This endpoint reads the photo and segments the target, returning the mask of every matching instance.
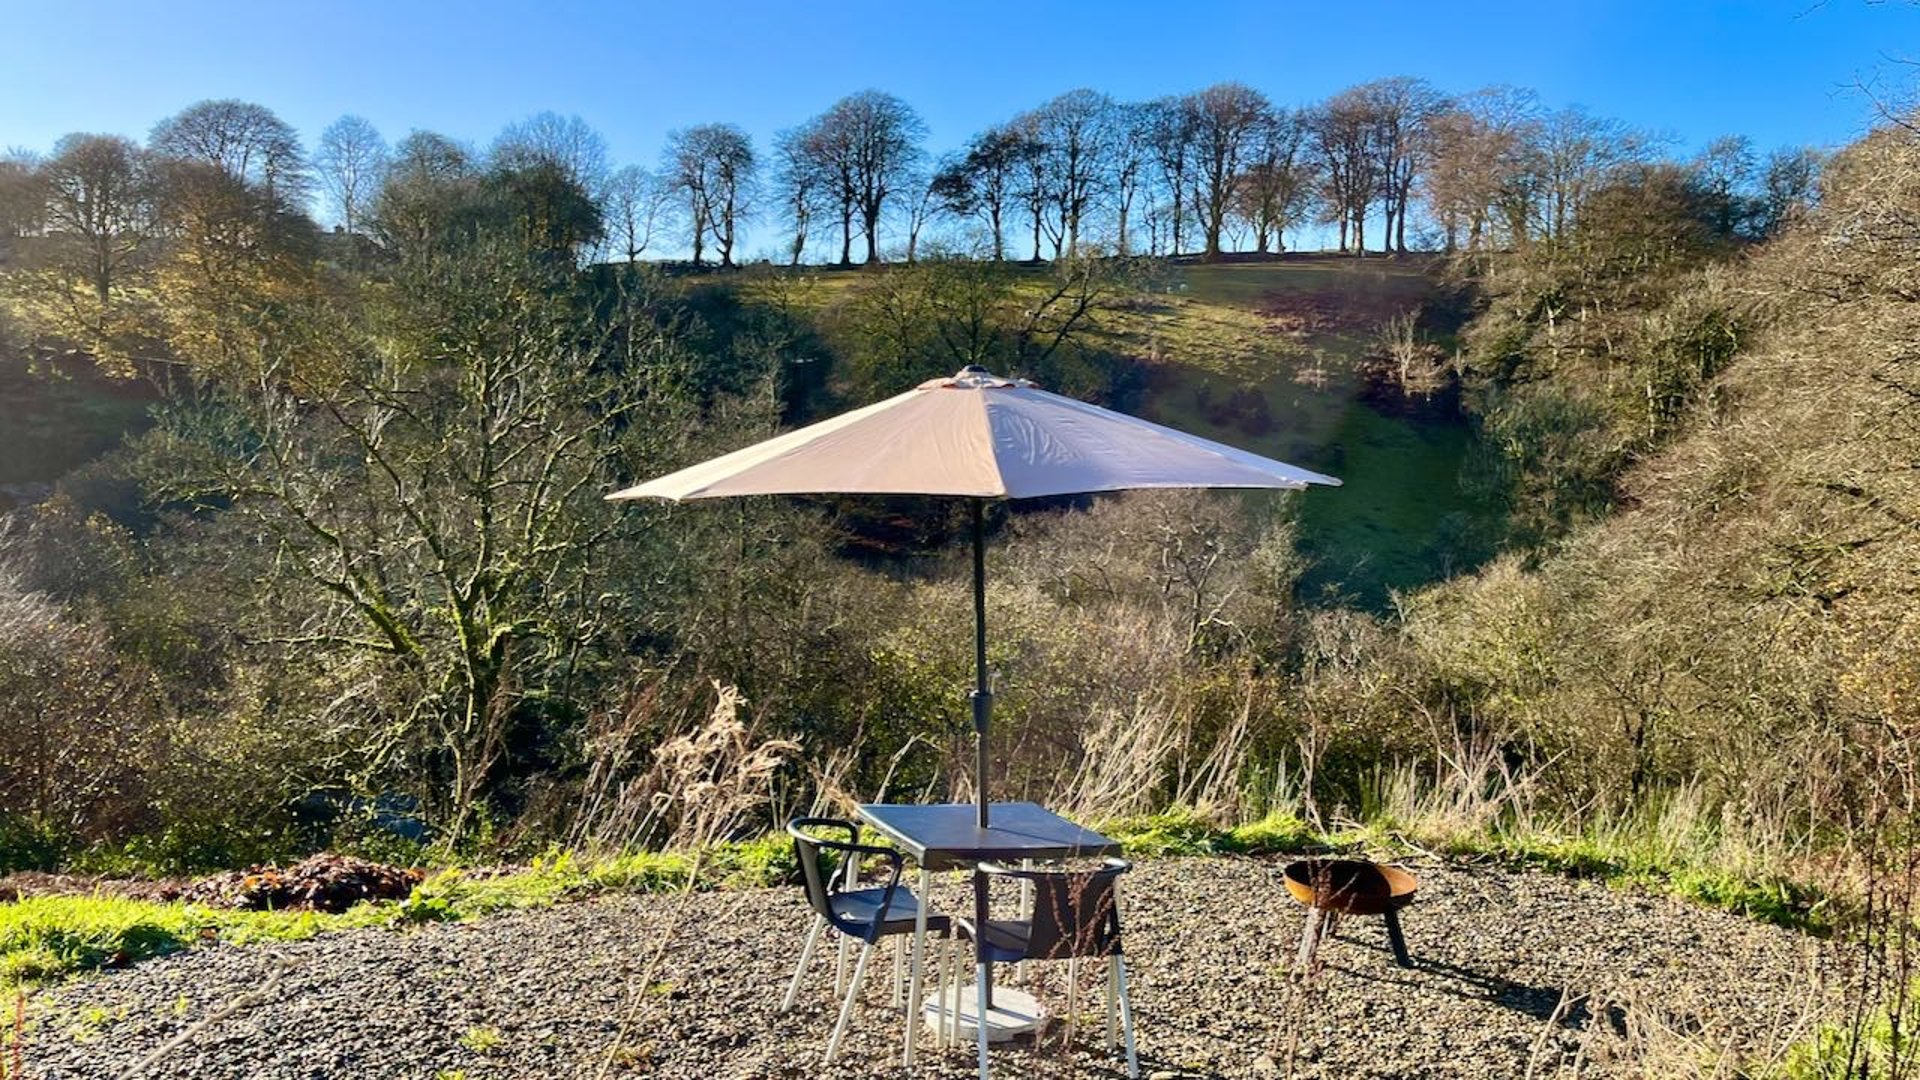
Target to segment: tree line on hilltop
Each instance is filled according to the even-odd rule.
[[[1662,140],[1578,108],[1549,109],[1532,92],[1503,86],[1450,95],[1419,78],[1393,77],[1358,85],[1319,103],[1292,109],[1239,82],[1137,103],[1078,88],[975,134],[951,154],[929,156],[927,127],[907,101],[873,89],[850,95],[759,148],[740,126],[713,122],[671,132],[656,168],[612,163],[604,138],[578,118],[541,113],[506,128],[484,153],[437,132],[415,131],[391,146],[368,121],[349,114],[328,127],[309,156],[293,129],[264,107],[237,101],[204,101],[157,125],[144,146],[120,135],[70,134],[44,156],[17,150],[0,163],[0,239],[55,236],[102,306],[154,237],[239,238],[318,210],[343,234],[388,254],[472,224],[462,191],[505,187],[523,200],[526,228],[587,257],[635,260],[666,247],[700,264],[736,265],[745,228],[756,221],[778,232],[785,261],[877,262],[892,252],[912,261],[935,232],[943,247],[995,258],[1070,258],[1083,252],[1218,257],[1230,251],[1283,251],[1288,234],[1314,225],[1332,230],[1338,250],[1407,252],[1410,243],[1453,251],[1511,247],[1564,236],[1581,201],[1616,175],[1661,160]],[[1819,155],[1805,149],[1781,149],[1759,159],[1749,140],[1730,135],[1682,164],[1731,229],[1762,236],[1811,195]]]

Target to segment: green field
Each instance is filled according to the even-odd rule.
[[[1301,500],[1301,543],[1314,562],[1304,584],[1307,595],[1380,608],[1393,590],[1421,585],[1471,564],[1478,546],[1472,541],[1488,512],[1463,493],[1459,474],[1473,443],[1471,428],[1446,402],[1396,401],[1392,395],[1370,394],[1357,363],[1373,345],[1381,325],[1394,314],[1416,310],[1434,294],[1423,263],[1324,258],[1271,263],[1183,267],[1173,288],[1172,307],[1154,345],[1153,378],[1145,409],[1156,420],[1339,476],[1345,487],[1310,491]]]
[[[101,376],[85,359],[36,362],[32,366],[23,355],[0,351],[0,484],[47,484],[117,445],[128,433],[146,428],[155,394],[150,383],[138,380],[118,381]]]

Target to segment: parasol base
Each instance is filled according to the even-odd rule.
[[[993,1000],[986,1018],[986,1030],[989,1043],[1003,1042],[1034,1032],[1045,1022],[1046,1012],[1032,995],[997,983],[993,988]],[[958,1019],[960,1042],[976,1041],[978,990],[972,984],[959,988]],[[931,997],[923,1004],[923,1021],[930,1030],[938,1031],[955,1007],[954,992]]]

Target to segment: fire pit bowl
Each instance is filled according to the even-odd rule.
[[[1417,879],[1411,874],[1394,866],[1381,866],[1368,861],[1343,859],[1310,859],[1293,862],[1284,869],[1285,886],[1294,899],[1305,906],[1352,915],[1382,915],[1407,906],[1413,899],[1418,887]]]

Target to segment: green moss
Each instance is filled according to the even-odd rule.
[[[43,981],[73,971],[128,963],[184,948],[215,923],[211,913],[193,906],[160,904],[106,897],[45,897],[0,905],[0,986]]]
[[[1281,812],[1274,812],[1259,820],[1233,827],[1225,833],[1226,850],[1249,855],[1310,852],[1324,849],[1329,846],[1328,838],[1292,814]]]
[[[1678,897],[1784,927],[1821,935],[1832,930],[1828,900],[1816,889],[1773,875],[1750,875],[1690,860],[1685,853],[1663,850],[1648,839],[1631,834],[1576,837],[1464,833],[1446,838],[1441,847],[1449,855],[1493,858],[1509,863]]]
[[[1114,819],[1097,825],[1100,832],[1120,842],[1129,855],[1153,857],[1214,855],[1228,850],[1224,845],[1226,834],[1191,808],[1178,808],[1155,814]]]
[[[1223,828],[1192,808],[1181,808],[1154,814],[1115,819],[1100,824],[1099,831],[1121,842],[1127,854],[1146,857],[1201,856],[1225,854],[1258,855],[1320,851],[1329,848],[1329,838],[1290,813],[1276,811],[1256,821]]]
[[[704,852],[634,852],[592,859],[557,850],[537,858],[527,867],[507,873],[480,874],[456,867],[428,876],[405,901],[362,904],[342,913],[290,912],[238,912],[177,903],[162,903],[103,896],[63,896],[34,898],[0,906],[0,987],[45,983],[74,973],[127,964],[219,939],[239,944],[303,939],[334,930],[465,920],[503,911],[550,906],[565,899],[612,892],[645,893],[695,887],[774,885],[790,880],[795,872],[790,842],[782,835],[719,845]]]

